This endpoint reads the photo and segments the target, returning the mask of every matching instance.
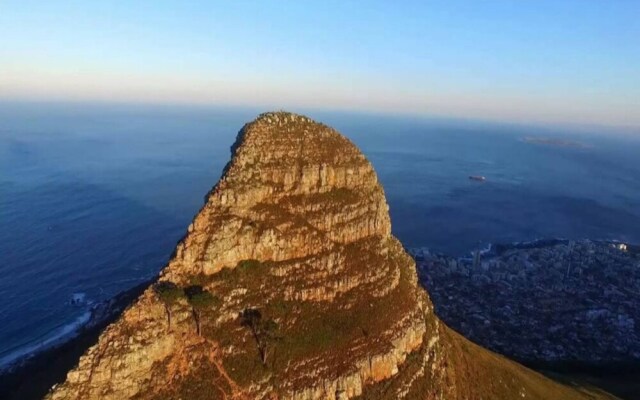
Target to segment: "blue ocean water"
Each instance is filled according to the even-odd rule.
[[[129,105],[84,105],[17,103],[0,103],[0,299],[0,363],[65,335],[86,320],[88,305],[108,298],[158,273],[230,157],[229,148],[242,125],[256,116],[260,110],[229,108],[200,108]],[[601,131],[582,131],[440,119],[424,119],[310,111],[307,115],[333,126],[352,139],[372,161],[385,188],[390,207],[394,233],[408,246],[425,246],[451,254],[461,254],[493,242],[510,242],[546,237],[601,238],[640,242],[640,137],[618,135]],[[579,143],[574,145],[528,143],[524,137],[563,139]],[[87,303],[72,304],[73,294],[83,294]],[[468,180],[469,175],[486,175],[484,184]]]

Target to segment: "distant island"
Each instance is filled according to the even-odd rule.
[[[585,148],[590,148],[591,146],[581,142],[563,139],[556,138],[534,137],[528,136],[521,139],[521,141],[527,143],[532,144],[552,146],[566,147]]]

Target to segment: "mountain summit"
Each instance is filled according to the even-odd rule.
[[[282,112],[264,113],[241,129],[225,170],[155,285],[147,289],[82,357],[65,382],[53,388],[47,399],[117,400],[128,399],[350,399],[585,399],[604,398],[553,382],[532,371],[468,342],[439,321],[425,290],[418,285],[415,264],[391,232],[387,202],[372,166],[355,145],[335,130],[303,116]]]

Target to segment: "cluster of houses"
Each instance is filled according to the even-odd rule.
[[[456,258],[433,253],[423,248],[409,250],[416,260],[420,278],[430,294],[437,313],[447,324],[473,341],[505,355],[526,362],[577,362],[601,365],[612,363],[640,361],[640,252],[627,244],[585,240],[577,241],[553,240],[527,244],[495,247],[490,251],[477,252],[468,258]]]

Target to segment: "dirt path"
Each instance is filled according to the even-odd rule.
[[[211,346],[212,350],[209,354],[209,360],[216,368],[221,377],[225,380],[226,384],[231,388],[231,399],[236,400],[249,400],[249,398],[242,390],[233,379],[229,376],[221,362],[220,352],[219,345],[217,342],[207,339],[205,339],[207,343]],[[225,400],[227,399],[226,392],[223,387],[219,387],[224,396]]]

